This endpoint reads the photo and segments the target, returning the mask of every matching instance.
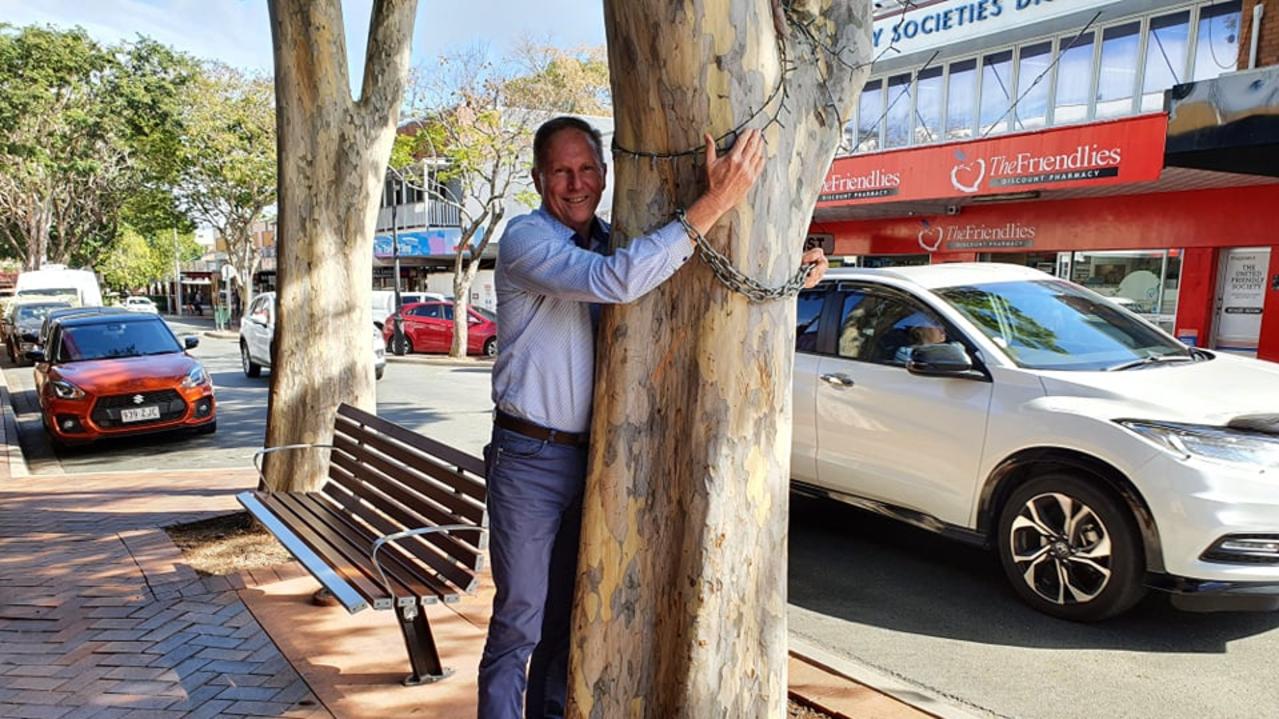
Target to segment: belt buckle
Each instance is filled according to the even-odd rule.
[[[554,443],[558,440],[556,440],[557,431],[553,429],[548,428],[548,432],[547,441]]]

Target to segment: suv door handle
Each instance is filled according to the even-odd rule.
[[[852,387],[856,384],[853,379],[845,374],[840,373],[821,374],[820,379],[825,382],[834,386],[841,387]]]

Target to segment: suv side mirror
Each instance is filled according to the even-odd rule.
[[[964,346],[954,343],[918,345],[912,351],[906,367],[909,372],[915,375],[948,377],[963,376],[971,376],[975,367]]]
[[[33,350],[25,353],[25,358],[32,363],[43,363],[47,361],[44,350]]]
[[[184,348],[188,350],[196,348],[199,344],[199,336],[185,336],[184,339]]]

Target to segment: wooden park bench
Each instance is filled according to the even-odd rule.
[[[261,477],[262,456],[283,451],[330,451],[327,481],[315,492],[245,491],[236,497],[351,614],[367,608],[396,611],[407,648],[413,673],[403,681],[407,686],[436,681],[453,673],[442,666],[425,612],[425,605],[457,601],[461,595],[473,592],[481,566],[486,523],[484,465],[482,460],[410,431],[394,423],[344,404],[337,411],[332,445],[289,445],[262,449],[253,458]]]

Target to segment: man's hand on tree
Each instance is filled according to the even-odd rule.
[[[707,191],[687,210],[687,221],[699,232],[705,236],[720,217],[742,201],[754,185],[762,171],[764,163],[764,144],[760,130],[752,129],[739,136],[728,154],[720,158],[717,154],[713,137],[708,133],[704,136],[706,144],[705,156]]]
[[[805,289],[811,288],[818,284],[823,278],[829,267],[829,263],[825,254],[821,248],[812,248],[804,253],[801,259],[801,263],[807,265],[813,265],[813,269],[808,275],[804,284]]]

